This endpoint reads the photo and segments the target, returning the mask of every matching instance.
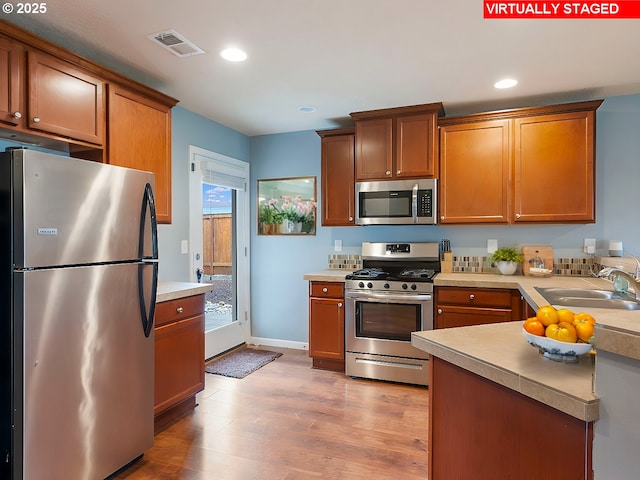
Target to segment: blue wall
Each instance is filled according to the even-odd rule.
[[[189,146],[191,145],[244,161],[249,161],[249,137],[213,121],[178,106],[172,110],[172,225],[160,225],[158,230],[160,263],[159,272],[160,280],[190,281],[190,256],[181,254],[181,241],[189,239]]]

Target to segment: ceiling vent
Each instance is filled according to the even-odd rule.
[[[205,53],[204,51],[175,31],[173,29],[155,33],[146,36],[151,40],[165,48],[178,57],[186,57]]]

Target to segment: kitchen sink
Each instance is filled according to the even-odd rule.
[[[592,308],[601,308],[631,310],[640,310],[640,302],[625,296],[623,296],[614,291],[595,289],[571,288],[552,288],[534,287],[551,305]]]

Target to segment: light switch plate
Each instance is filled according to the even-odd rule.
[[[487,242],[487,251],[489,254],[493,254],[498,248],[497,239],[488,239]]]
[[[181,254],[188,254],[188,240],[182,240],[181,243]]]
[[[342,240],[334,240],[334,251],[339,252],[343,251],[342,250]]]

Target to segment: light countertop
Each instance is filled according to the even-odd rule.
[[[341,282],[345,282],[345,276],[353,271],[349,270],[343,269],[325,269],[319,271],[308,273],[303,276],[304,280],[313,281]]]
[[[492,274],[458,273],[440,273],[435,280],[435,286],[458,286],[496,288],[517,288],[532,307],[537,308],[548,303],[533,287],[564,287],[568,288],[613,289],[611,281],[600,278],[577,276],[553,276],[544,278],[518,275],[508,276]],[[593,315],[597,322],[595,337],[595,348],[640,360],[640,310],[631,311],[620,309],[581,308],[571,306],[570,309],[576,313],[584,311]]]
[[[418,332],[412,333],[412,345],[437,357],[520,393],[583,421],[593,421],[599,418],[599,400],[593,392],[594,356],[590,354],[581,355],[578,363],[563,363],[544,358],[537,349],[529,345],[522,334],[522,321],[509,322]]]
[[[157,303],[163,302],[195,295],[207,292],[213,290],[213,285],[204,283],[179,282],[167,281],[159,281],[157,289]]]

